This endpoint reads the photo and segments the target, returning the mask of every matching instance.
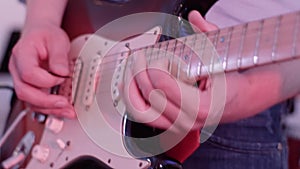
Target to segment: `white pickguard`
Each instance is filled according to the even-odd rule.
[[[72,120],[68,119],[62,119],[64,123],[62,130],[56,133],[46,128],[39,145],[49,150],[48,157],[43,162],[32,157],[26,168],[31,169],[56,168],[62,168],[71,162],[83,156],[91,156],[101,161],[112,168],[128,168],[132,169],[147,168],[151,165],[148,161],[139,160],[131,157],[124,147],[122,136],[122,116],[113,105],[113,98],[117,97],[111,94],[114,89],[112,85],[116,81],[113,77],[115,70],[106,68],[116,68],[116,65],[108,65],[105,57],[109,57],[109,54],[118,51],[128,51],[128,44],[133,49],[154,44],[157,40],[161,31],[158,26],[146,33],[131,39],[117,43],[95,35],[84,35],[79,37],[73,41],[70,54],[71,59],[79,57],[81,61],[77,62],[81,70],[76,70],[73,78],[77,78],[77,84],[73,83],[72,96],[70,99],[73,103],[77,114],[77,118]],[[68,80],[60,92],[67,95],[71,92],[67,87],[72,83]],[[57,142],[69,143],[69,145],[62,149]],[[91,69],[92,64],[97,67],[97,72]],[[122,110],[124,105],[120,102],[118,109]],[[95,81],[95,76],[100,76],[99,81]],[[101,71],[105,69],[108,70],[105,74]],[[47,118],[56,118],[51,116]]]

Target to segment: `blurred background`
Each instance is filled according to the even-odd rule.
[[[1,10],[0,20],[1,24],[0,29],[0,61],[1,65],[3,65],[3,61],[5,57],[6,51],[11,37],[14,32],[19,32],[22,27],[25,17],[25,4],[24,4],[17,0],[1,0],[0,3],[0,12]]]
[[[0,9],[1,13],[0,18],[0,72],[0,138],[2,134],[11,108],[11,101],[13,97],[13,89],[12,91],[13,85],[11,79],[8,73],[8,61],[10,53],[12,47],[20,36],[20,31],[23,25],[25,17],[25,4],[17,0],[0,0]]]

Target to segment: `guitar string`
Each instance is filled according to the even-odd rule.
[[[111,67],[106,67],[106,69],[100,69],[103,71],[107,71],[111,69],[115,69],[118,65],[119,62],[126,58],[127,57],[119,57],[120,54],[113,54],[108,57],[103,57],[103,61],[101,62],[101,66],[103,66],[111,64]],[[226,51],[227,50],[226,46],[221,46],[223,47],[218,47],[216,51],[218,53],[222,53]],[[239,38],[232,38],[232,41],[237,41],[238,39],[238,43],[241,39]],[[228,60],[234,58],[233,56],[229,55],[228,56],[225,54],[228,59]],[[282,44],[286,44],[285,42],[289,40],[287,39],[283,41],[281,41]],[[192,54],[188,57],[194,57],[195,53],[193,51]],[[185,44],[180,44],[176,47],[180,48]],[[197,48],[201,50],[208,49],[208,47],[204,48]],[[252,58],[252,55],[251,55],[247,57],[243,57],[244,59],[247,58]],[[151,56],[147,56],[151,59],[155,56],[153,55],[149,55]],[[169,50],[174,49],[173,46],[171,49],[170,47],[167,52],[171,52]],[[110,57],[114,57],[114,59],[110,59]],[[209,47],[213,50],[214,47]],[[159,58],[158,57],[157,55],[155,59]],[[132,51],[135,52],[139,50],[137,50]],[[201,45],[204,46],[208,46],[206,45]],[[121,53],[125,53],[127,52],[123,52]],[[299,40],[295,41],[298,42]],[[252,38],[250,37],[249,37],[247,38]],[[256,34],[255,36],[257,36]],[[295,44],[294,46],[296,46]],[[157,49],[159,49],[158,47]],[[195,50],[194,48],[193,50]],[[270,54],[271,56],[271,53]]]
[[[128,51],[122,51],[120,52],[115,53],[107,55],[102,59],[108,59],[113,58],[113,60],[103,61],[102,64],[108,64],[111,62],[115,62],[120,60],[121,59],[125,59],[117,57],[121,55],[121,53],[125,53]],[[247,29],[249,30],[247,31],[251,33],[247,33],[247,39],[255,38],[257,35],[257,31],[255,30],[259,29],[259,24],[258,27],[255,27],[251,29]],[[225,46],[222,46],[215,49],[217,53],[222,53],[226,51],[227,50]],[[240,42],[241,38],[240,38],[236,36],[229,41],[229,43]],[[223,43],[219,41],[223,41],[226,39],[220,39],[226,37],[230,33],[226,33],[221,35],[218,43],[219,44]],[[275,25],[276,27],[276,23],[272,24],[264,25],[264,29],[270,28],[274,28]],[[175,47],[176,46],[167,49],[169,50],[174,50],[176,48],[181,48],[183,44],[181,43]],[[209,33],[204,33],[208,38],[215,35],[215,33],[207,32]],[[136,52],[145,49],[145,47],[141,48],[140,48],[132,50],[132,52]],[[178,38],[181,40],[185,38],[188,38],[192,36],[196,36],[200,34],[196,34],[185,37]],[[233,34],[236,34],[241,33],[242,30],[234,30]],[[287,29],[290,28],[294,28],[295,26],[290,25],[283,28]],[[153,45],[151,46],[155,46],[160,45],[163,46],[161,43],[166,43],[164,42],[160,42]],[[261,36],[269,34],[271,32],[263,32]],[[202,50],[206,48],[196,48],[192,50]],[[197,41],[201,41],[201,38],[200,40],[198,39]],[[284,44],[284,41],[281,43]],[[228,30],[230,29],[229,27]]]
[[[257,21],[255,21],[247,23],[248,26],[254,23],[258,23],[262,21],[267,21],[271,19],[274,19],[286,18],[285,22],[287,22],[284,28],[293,28],[297,25],[296,24],[295,20],[297,20],[297,16],[300,15],[300,11],[292,14],[293,17],[287,17],[291,15],[283,15],[271,18],[264,19]],[[238,25],[222,29],[219,29],[219,31],[223,31],[228,30],[233,28],[235,31],[234,33],[240,33],[238,32],[242,30],[238,30],[238,31],[235,29],[234,28],[244,26],[247,24],[241,24],[243,25]],[[272,23],[266,22],[267,24],[264,25],[264,28],[273,28],[277,26],[277,21],[275,20],[275,22],[270,22]],[[257,32],[255,30],[259,29],[259,26],[261,25],[258,24],[257,27],[253,27],[252,29],[248,29],[253,31],[254,35],[256,35],[257,35]],[[208,36],[208,37],[212,35],[212,36],[217,32],[215,31],[211,31],[213,32],[202,33],[204,34]],[[223,36],[227,36],[229,33],[230,32],[223,34]],[[116,53],[114,54],[110,54],[113,55],[117,55],[120,53]],[[194,35],[188,35],[190,36],[185,36],[187,37],[192,36]],[[253,35],[253,34],[250,33],[249,36]],[[185,38],[186,37],[182,37],[178,39]],[[290,24],[290,22],[293,23],[295,24]],[[163,42],[158,42],[161,43],[165,43]],[[111,56],[109,55],[108,55],[106,56]]]
[[[121,53],[129,53],[126,51],[122,51],[122,52],[111,54],[104,57],[103,56],[103,61],[101,62],[101,66],[112,64],[112,67],[109,67],[105,69],[102,67],[98,70],[94,72],[102,75],[100,76],[105,76],[105,72],[109,71],[110,70],[114,70],[115,68],[116,61],[119,61],[124,59],[124,57],[120,58]],[[175,50],[173,49],[178,48],[179,49],[184,47],[187,46],[180,41],[176,39],[174,39],[167,42],[169,43],[173,41],[176,41],[172,43],[175,44],[175,42],[180,42],[180,43],[174,46],[170,45],[171,47],[167,49],[168,51]],[[253,36],[257,36],[257,32],[255,31],[259,28],[259,24],[251,29],[247,30],[251,33],[247,33],[247,38],[252,38]],[[271,28],[275,26],[277,22],[271,22],[271,23],[264,25],[264,29]],[[226,51],[226,44],[220,48],[216,48],[217,53],[220,53]],[[163,43],[167,43],[165,42],[160,42],[150,46],[152,47],[150,48],[156,48],[158,45],[158,49],[160,49]],[[204,33],[204,36],[210,37],[211,36],[215,36],[215,32],[207,32],[209,33]],[[180,40],[185,39],[185,40],[189,38],[190,37],[196,37],[199,35],[195,34],[197,35],[193,35],[185,37],[179,38]],[[234,41],[240,41],[241,39],[237,37],[231,39],[230,44]],[[132,52],[137,52],[137,51],[145,49],[144,46],[143,48],[137,49],[132,50]],[[295,26],[288,24],[289,26],[284,27],[286,28],[294,28]],[[234,34],[235,33],[241,33],[242,29],[238,30],[235,30]],[[194,49],[192,50],[201,50],[206,49],[203,47],[202,48]],[[225,34],[223,34],[219,37],[224,37],[227,35],[225,31]],[[191,43],[196,43],[202,39],[195,41]],[[294,17],[289,20],[294,21]],[[267,34],[269,32],[263,32],[263,34]],[[300,12],[298,12],[296,18],[300,13]],[[295,41],[298,43],[299,39]],[[112,60],[108,60],[106,59],[110,59],[113,58]],[[227,28],[228,31],[231,28]],[[217,44],[221,44],[219,41]],[[152,56],[149,56],[150,60]],[[206,46],[207,45],[203,45],[201,46]],[[194,55],[194,51],[193,53],[192,55]],[[220,39],[217,40],[220,41]]]
[[[110,60],[111,66],[112,67],[107,67],[110,69],[102,69],[103,67],[99,70],[101,70],[101,71],[96,71],[95,73],[98,73],[99,76],[96,76],[100,78],[100,79],[104,78],[106,77],[104,76],[109,74],[105,74],[106,71],[107,73],[107,70],[114,70],[115,68],[115,61],[119,61],[125,58],[126,57],[114,59],[111,62]],[[176,46],[169,48],[168,47],[168,51],[173,50],[175,48],[181,49],[185,47],[185,44],[181,43],[180,43]],[[151,45],[151,48],[157,47],[158,46],[159,50],[163,45],[156,43],[158,44]],[[101,90],[97,90],[97,92],[98,94],[110,92],[110,90],[106,91],[104,91],[100,89]],[[179,50],[179,54],[185,53],[184,50]],[[253,35],[257,36],[256,32],[255,34],[251,33],[252,34],[247,34],[247,36],[250,35],[252,36]],[[104,62],[105,65],[104,66],[105,67],[107,66],[109,62]],[[196,35],[191,37],[194,39],[196,39],[197,36]],[[112,58],[110,57],[104,57],[103,59]],[[192,43],[196,43],[198,41],[191,41]],[[115,54],[113,54],[109,56],[118,56]],[[174,43],[179,40],[175,39],[173,40],[176,41],[172,43]],[[145,51],[149,48],[142,48],[141,49],[145,49]],[[240,38],[237,38],[235,39],[240,40]],[[139,50],[139,49],[136,49],[135,52]],[[120,52],[123,53],[127,53],[127,51],[125,52]],[[256,28],[253,28],[253,30],[256,30]],[[183,37],[186,39],[189,37]],[[199,40],[203,41],[203,39],[201,39]],[[102,63],[100,66],[102,65],[102,66],[104,65]],[[102,70],[104,73],[101,73]],[[192,51],[190,50],[191,51],[186,51],[188,52]],[[171,41],[167,42],[170,43],[170,42]],[[99,85],[101,85],[100,82]],[[203,45],[202,46],[206,46],[204,45]],[[232,40],[234,40],[233,38]],[[202,45],[198,45],[200,46]],[[152,57],[151,55],[150,57]],[[99,80],[101,81],[103,80]]]
[[[231,44],[222,43],[227,39],[221,39],[227,37],[230,34],[239,34],[243,33],[243,29],[238,29],[237,31],[236,27],[241,26],[239,27],[244,28],[247,24],[247,32],[245,39],[249,39],[257,37],[257,31],[260,26],[259,24],[255,25],[249,29],[250,24],[255,24],[255,22],[249,22],[249,23],[235,26],[217,30],[212,32],[203,33],[200,35],[205,37],[203,38],[212,39],[218,33],[222,33],[217,40],[216,44],[212,45],[212,50],[216,46],[217,48],[215,49],[218,54],[224,52],[228,53],[226,46]],[[131,52],[134,53],[138,51],[145,50],[145,51],[149,48],[156,48],[159,52],[162,47],[167,45],[166,51],[169,52],[173,50],[176,52],[177,50],[175,48],[181,49],[186,47],[186,44],[181,42],[188,40],[186,39],[191,38],[190,42],[193,44],[199,43],[199,41],[203,41],[203,39],[198,39],[199,34],[195,34],[189,36],[178,38],[180,39],[174,39],[167,41],[160,42],[153,45],[132,50]],[[128,51],[122,51],[120,52],[111,54],[104,56],[100,65],[102,67],[98,70],[94,72],[101,75],[96,77],[101,78],[107,74],[104,73],[115,69],[115,65],[126,57],[120,58],[121,54],[128,53]],[[277,16],[279,17],[274,17],[275,21],[273,22],[267,22],[267,24],[264,24],[263,29],[271,29],[271,31],[275,31],[275,29],[285,29],[289,30],[293,27],[293,30],[297,29],[296,27],[299,21],[300,11],[294,13],[293,17],[285,18],[285,24],[283,28],[277,28],[278,19],[281,17],[285,17],[287,15]],[[193,50],[197,52],[197,51],[207,49],[205,43],[204,45],[198,44],[200,45],[194,45]],[[240,42],[241,38],[238,36],[233,36],[228,43]],[[292,37],[293,48],[297,47],[296,43],[299,43],[300,39],[299,37]],[[193,49],[189,48],[189,58],[191,59],[195,52],[191,52]],[[270,34],[270,31],[265,31],[261,33],[260,37],[266,35]],[[107,69],[103,69],[103,64],[106,67],[109,63],[113,65]],[[99,90],[97,86],[97,93],[111,92],[107,91]],[[298,54],[294,48],[292,54]],[[180,50],[180,56],[186,52]],[[256,22],[267,21],[269,19],[264,19]],[[155,56],[150,55],[149,60]],[[233,32],[227,31],[233,28]],[[293,35],[299,31],[294,31],[293,31]],[[290,40],[286,38],[282,40]],[[283,45],[285,41],[281,41]],[[174,43],[179,41],[179,44]],[[157,54],[156,59],[159,58]],[[272,44],[272,41],[268,42]],[[172,41],[173,43],[174,46],[172,46]],[[196,48],[200,46],[203,47]]]

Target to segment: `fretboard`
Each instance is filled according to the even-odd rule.
[[[297,58],[300,54],[300,11],[265,19],[227,28],[205,33],[193,35],[156,44],[150,47],[147,47],[147,55],[150,56],[150,60],[159,58],[163,50],[170,52],[174,57],[170,57],[170,61],[174,63],[175,57],[180,57],[187,64],[184,66],[179,62],[177,64],[178,69],[185,69],[184,71],[190,76],[206,76],[210,73],[226,72],[231,71],[277,62],[289,59]]]

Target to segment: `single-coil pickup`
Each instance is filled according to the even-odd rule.
[[[90,64],[88,72],[87,77],[84,94],[83,97],[83,103],[85,106],[89,106],[92,105],[94,98],[99,77],[98,78],[98,73],[102,59],[101,57],[97,56],[93,58]]]
[[[118,89],[120,81],[122,81],[123,77],[122,71],[124,71],[123,65],[119,64],[119,66],[118,64],[115,72],[113,76],[112,83],[112,96],[114,101],[114,105],[115,107],[120,99],[120,96],[119,89]]]
[[[123,102],[122,102],[120,93],[119,91],[119,87],[120,83],[123,83],[124,74],[125,68],[127,64],[127,58],[122,56],[125,54],[123,52],[121,56],[118,60],[115,71],[113,75],[113,77],[111,87],[111,91],[113,102],[114,108],[115,106],[117,110],[122,113],[125,111],[125,107]]]
[[[76,59],[75,64],[73,70],[74,70],[72,78],[72,88],[71,103],[74,104],[76,100],[77,96],[76,98],[78,91],[77,92],[78,88],[78,85],[80,81],[80,78],[82,70],[83,63],[80,57]]]

